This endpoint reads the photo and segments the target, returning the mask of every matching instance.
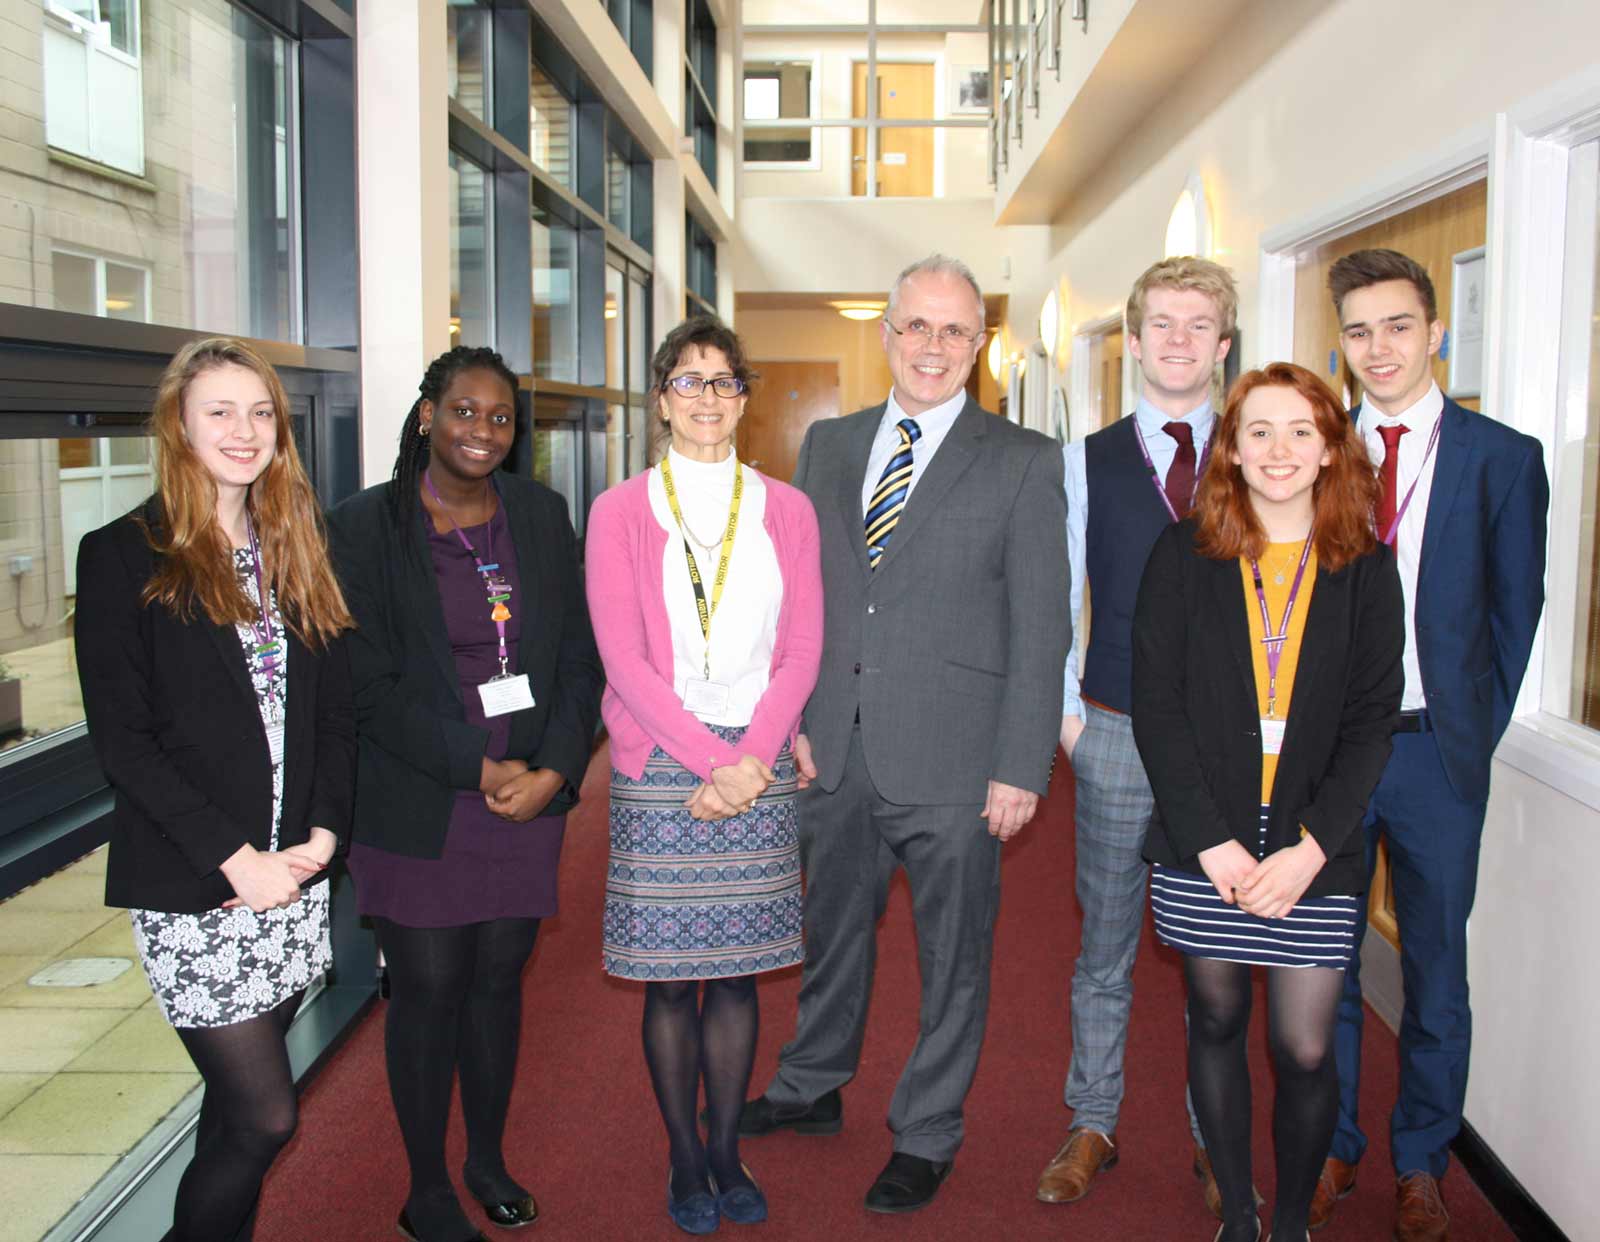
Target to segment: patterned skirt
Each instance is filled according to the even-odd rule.
[[[776,778],[748,812],[716,823],[695,820],[684,806],[700,779],[656,747],[638,780],[613,769],[610,793],[610,846],[603,925],[603,969],[617,977],[645,981],[717,978],[753,974],[802,962],[800,866],[795,811],[796,774],[793,757],[787,747],[772,765]],[[744,729],[708,726],[724,740],[736,745]]]
[[[1151,899],[1157,936],[1162,942],[1191,956],[1256,965],[1345,969],[1353,953],[1360,904],[1356,896],[1332,895],[1302,898],[1283,918],[1266,920],[1224,902],[1208,878],[1156,863],[1151,874]],[[1257,857],[1264,856],[1269,808],[1262,806]]]

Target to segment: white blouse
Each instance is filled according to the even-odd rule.
[[[783,588],[776,552],[764,525],[766,487],[760,475],[745,466],[740,515],[723,594],[712,621],[709,648],[710,680],[729,687],[728,710],[718,715],[695,713],[703,723],[731,727],[747,726],[768,684]],[[668,449],[674,485],[709,605],[733,492],[735,455],[716,463],[697,462]],[[664,600],[671,628],[674,653],[673,689],[682,700],[688,680],[703,678],[707,651],[684,555],[684,540],[674,520],[658,468],[651,471],[647,489],[654,518],[668,534],[663,554]]]

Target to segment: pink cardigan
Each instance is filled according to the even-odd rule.
[[[753,754],[770,766],[793,734],[818,677],[822,648],[823,607],[818,524],[811,502],[799,489],[764,476],[766,499],[763,524],[774,546],[783,585],[769,684],[738,747],[728,745],[684,707],[673,688],[674,650],[664,598],[663,559],[668,534],[654,518],[648,496],[648,471],[606,490],[593,504],[586,533],[587,596],[594,632],[608,679],[601,712],[610,735],[612,764],[621,773],[638,779],[655,745],[706,781],[714,768],[736,763],[743,754]]]

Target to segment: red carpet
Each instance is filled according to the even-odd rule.
[[[1050,1206],[1034,1200],[1036,1176],[1062,1140],[1068,1119],[1061,1097],[1069,1050],[1067,987],[1079,937],[1073,875],[1070,768],[1063,762],[1042,813],[1007,850],[987,1043],[967,1111],[967,1143],[936,1203],[911,1218],[867,1214],[860,1199],[891,1151],[884,1116],[896,1077],[916,1033],[918,986],[906,889],[899,883],[882,927],[874,1003],[860,1073],[845,1090],[845,1132],[829,1139],[784,1134],[746,1143],[744,1157],[770,1196],[772,1220],[754,1229],[724,1224],[718,1235],[762,1239],[1002,1239],[1045,1238],[1207,1240],[1216,1232],[1189,1170],[1191,1148],[1183,1107],[1182,987],[1176,957],[1159,948],[1148,928],[1137,970],[1120,1162],[1078,1205]],[[507,1138],[509,1163],[540,1200],[543,1215],[529,1239],[672,1239],[682,1237],[665,1216],[666,1146],[637,1039],[643,989],[607,979],[599,970],[599,932],[606,847],[606,751],[590,768],[581,807],[571,818],[563,861],[562,916],[545,924],[526,982],[522,1060]],[[300,1132],[268,1178],[256,1237],[262,1242],[391,1238],[406,1189],[406,1167],[384,1080],[381,1008],[370,1016],[304,1095]],[[1385,1118],[1395,1090],[1396,1045],[1380,1021],[1368,1023],[1363,1105],[1374,1138],[1360,1184],[1317,1241],[1388,1239],[1393,1219]],[[799,970],[763,977],[761,1038],[753,1087],[764,1086],[793,1027]],[[1454,1167],[1443,1185],[1457,1242],[1513,1237],[1469,1180]],[[1271,1201],[1269,1085],[1259,989],[1252,1057],[1256,1072],[1256,1180]],[[465,1147],[457,1119],[450,1158],[458,1170]]]

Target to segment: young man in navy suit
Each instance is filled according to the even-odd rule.
[[[1329,290],[1339,317],[1344,354],[1364,393],[1356,421],[1383,484],[1377,531],[1396,551],[1406,605],[1405,689],[1391,757],[1366,815],[1369,869],[1380,838],[1387,841],[1398,921],[1404,990],[1399,1094],[1391,1119],[1391,1151],[1397,1179],[1396,1242],[1437,1242],[1448,1237],[1448,1216],[1438,1190],[1462,1116],[1471,1041],[1466,928],[1474,897],[1492,754],[1511,717],[1543,604],[1548,485],[1539,442],[1442,396],[1430,369],[1443,337],[1432,281],[1419,263],[1393,250],[1369,249],[1339,259],[1329,271]],[[1342,1088],[1339,1123],[1310,1214],[1313,1230],[1328,1221],[1337,1200],[1350,1192],[1367,1142],[1356,1121],[1362,1018],[1358,954],[1347,974],[1335,1044]]]

